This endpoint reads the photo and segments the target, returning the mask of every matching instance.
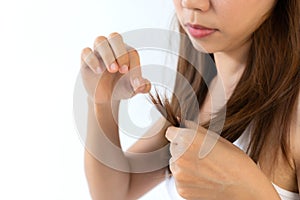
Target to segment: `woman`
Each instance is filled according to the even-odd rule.
[[[197,95],[200,125],[197,129],[197,134],[193,136],[195,124],[181,118],[178,102],[174,96],[170,105],[164,104],[168,113],[167,118],[173,125],[183,122],[187,128],[173,127],[166,121],[165,128],[149,140],[138,141],[129,151],[144,153],[160,149],[170,142],[170,169],[177,191],[182,198],[190,199],[299,199],[300,179],[300,106],[299,100],[300,64],[300,2],[296,0],[249,0],[174,0],[178,22],[182,33],[188,36],[191,47],[181,49],[187,56],[196,52],[208,52],[214,60],[217,70],[202,69],[204,74],[209,71],[209,78],[204,83],[204,77],[200,76],[195,68],[182,58],[179,58],[178,70],[190,83]],[[113,115],[118,104],[112,109],[111,104],[113,87],[124,75],[129,74],[129,84],[135,93],[148,93],[150,89],[150,82],[141,77],[138,53],[124,44],[120,35],[113,33],[107,38],[100,36],[95,41],[94,49],[85,48],[82,53],[82,76],[89,95],[89,120],[87,145],[110,156],[108,149],[101,149],[102,144],[95,144],[95,124],[99,123],[101,130],[114,145],[120,147],[118,128]],[[143,173],[134,173],[134,160],[120,151],[113,154],[128,172],[115,170],[100,162],[86,150],[85,158],[86,174],[93,199],[136,199],[162,181],[167,167]],[[222,136],[205,156],[199,158],[199,150],[205,138],[209,124],[217,124],[222,116],[222,108],[216,112],[210,106],[211,98],[207,91],[214,93],[220,87],[224,87],[226,102],[226,115],[224,127],[212,126]],[[246,153],[231,143],[246,141],[242,138],[249,138],[249,142],[243,142]],[[154,125],[153,130],[161,125],[161,121]],[[182,46],[188,47],[187,41],[183,41]],[[166,162],[157,156],[157,162]],[[177,81],[175,91],[180,88]],[[194,137],[191,143],[187,139]],[[154,103],[160,102],[153,98]],[[99,74],[101,78],[97,85]],[[188,107],[186,112],[191,112]],[[96,112],[96,118],[92,117]]]

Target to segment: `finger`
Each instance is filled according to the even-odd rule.
[[[189,145],[192,143],[197,135],[197,130],[190,129],[186,128],[179,128],[172,126],[170,126],[167,130],[165,136],[171,143],[179,143]]]
[[[115,57],[118,64],[120,66],[119,71],[121,73],[126,73],[129,69],[129,56],[126,48],[122,37],[120,34],[116,33],[111,33],[108,40],[109,44],[110,45]]]
[[[91,49],[89,48],[84,48],[82,51],[81,55],[82,67],[89,67],[94,73],[99,74],[103,72],[104,70],[101,65],[98,59]]]
[[[196,122],[188,120],[183,120],[182,122],[183,126],[189,129],[197,130],[199,126],[200,125],[196,123]]]
[[[177,130],[179,129],[173,126],[170,126],[167,130],[165,136],[167,139],[167,140],[171,142],[171,143],[175,141],[175,139],[178,135],[179,130]]]
[[[151,85],[150,81],[144,78],[141,80],[141,87],[138,88],[136,92],[139,93],[149,93],[151,89]]]
[[[205,158],[213,149],[217,143],[220,137],[220,135],[210,130],[208,130],[199,125],[193,121],[185,120],[183,122],[184,126],[188,128],[197,132],[198,134],[198,140],[202,141],[201,142],[201,144],[198,157],[201,159]]]
[[[206,157],[214,148],[220,138],[220,135],[212,131],[206,129],[200,126],[196,123],[192,121],[184,120],[184,125],[189,129],[183,128],[177,128],[173,127],[176,129],[171,128],[167,130],[166,137],[170,137],[169,141],[174,144],[176,144],[176,149],[175,147],[170,149],[172,156],[177,155],[181,152],[187,149],[191,144],[197,140],[198,140],[199,146],[199,151],[198,155],[199,159],[202,159]]]
[[[151,88],[151,84],[148,80],[143,78],[142,75],[140,65],[140,58],[138,52],[134,48],[127,46],[128,50],[129,59],[130,63],[129,65],[130,69],[130,81],[133,88],[136,93],[147,93],[149,92]]]
[[[172,157],[169,161],[169,168],[173,175],[174,174],[176,173],[176,163],[175,162],[176,160]]]
[[[190,129],[173,127],[169,127],[166,132],[166,137],[170,142],[170,152],[172,156],[174,156],[178,157],[184,153],[194,142],[196,138],[197,134],[197,131],[195,130]]]
[[[119,68],[118,63],[117,65],[116,59],[110,45],[109,44],[106,37],[102,36],[98,36],[100,37],[97,37],[94,43],[94,47],[95,55],[97,55],[98,53],[99,59],[102,59],[108,71],[112,73],[118,72]]]

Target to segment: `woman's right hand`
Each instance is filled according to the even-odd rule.
[[[96,38],[93,49],[89,48],[82,49],[81,60],[81,74],[85,88],[90,99],[96,104],[107,103],[111,101],[113,96],[114,100],[128,99],[138,93],[146,93],[150,91],[151,86],[150,82],[142,77],[139,55],[137,51],[124,43],[121,35],[117,33],[111,33],[108,38],[101,36]]]

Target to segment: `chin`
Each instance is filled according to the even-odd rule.
[[[206,45],[202,44],[198,41],[196,41],[192,39],[191,40],[191,41],[193,45],[194,48],[198,51],[204,53],[214,53],[218,51],[216,49],[211,46],[213,45]]]

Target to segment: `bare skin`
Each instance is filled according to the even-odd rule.
[[[177,188],[181,195],[193,199],[205,194],[207,198],[214,198],[219,195],[222,197],[223,195],[233,196],[239,199],[263,199],[266,194],[269,198],[275,199],[279,198],[270,181],[266,175],[262,173],[246,155],[227,141],[221,139],[208,157],[202,160],[195,163],[195,150],[185,152],[184,156],[171,164],[171,169],[173,173],[175,180],[177,180]],[[166,167],[151,172],[143,173],[131,173],[121,172],[110,168],[100,162],[86,150],[85,159],[86,173],[91,193],[93,199],[135,199],[139,197],[159,183],[164,180],[164,175]],[[118,133],[118,129],[113,117],[106,114],[112,111],[108,103],[110,95],[103,97],[96,94],[89,93],[90,97],[90,116],[95,118],[94,121],[104,125],[103,130],[107,130],[105,133],[114,144],[120,147]],[[165,133],[169,124],[164,124],[160,121],[152,128],[157,130],[157,126],[165,126],[160,132],[149,140],[140,140],[128,151],[132,152],[151,152],[164,146],[168,143],[165,137]],[[210,192],[206,192],[199,193],[198,190],[191,191],[181,187],[181,181],[185,182],[189,182],[193,189],[198,187],[203,189],[205,184],[204,180],[216,180],[222,187],[231,183],[226,190],[220,190],[220,193],[214,193],[214,197],[209,197]],[[299,180],[299,144],[294,144],[294,155],[295,171],[285,180],[276,179],[275,183],[284,188],[294,191],[297,185],[290,180],[295,180],[296,172]],[[95,66],[88,65],[84,60],[86,50],[83,50],[83,59],[82,74],[86,79],[85,86],[95,88],[92,77],[98,74],[92,70]],[[229,164],[227,160],[221,159],[220,154],[216,152],[227,152],[226,154],[231,156],[234,161],[239,166],[243,163],[243,169],[249,171],[253,171],[251,177],[244,173],[239,174],[232,164],[232,159]],[[223,175],[213,175],[207,171],[203,170],[203,166],[207,165],[207,169],[210,169],[208,160],[214,160],[214,168],[218,168],[223,169]],[[116,70],[109,72],[108,68],[106,72],[108,79],[103,79],[108,82],[125,74]],[[201,167],[201,174],[197,173],[190,176],[183,176],[183,174],[197,171],[192,169],[191,166],[197,167],[198,162]],[[105,82],[99,82],[101,90],[111,91],[111,86]],[[269,191],[266,193],[247,193],[247,189],[252,188],[252,192],[257,190],[261,191]],[[125,165],[130,166],[130,162],[124,153],[120,155],[123,156]],[[168,134],[167,138],[172,142],[171,136],[174,129],[169,128],[167,132]],[[298,137],[297,132],[299,132],[299,123],[294,130],[293,137]],[[192,146],[200,146],[201,142],[201,137],[199,137]],[[89,134],[92,134],[94,124],[89,124]],[[225,172],[229,174],[231,170],[235,176],[224,176]],[[202,127],[200,136],[205,134],[205,131]],[[113,188],[118,188],[118,192],[111,192]],[[144,89],[149,90],[150,86],[142,87]],[[224,170],[224,167],[228,165],[228,171]],[[236,182],[238,178],[238,184],[231,184]],[[136,68],[140,64],[136,62]],[[300,141],[297,138],[292,141]],[[184,165],[180,164],[183,159]],[[199,185],[199,180],[203,185]],[[139,55],[135,54],[132,58]],[[92,112],[96,113],[95,117]],[[174,132],[178,133],[178,129]],[[181,167],[173,167],[177,165]],[[136,57],[135,60],[140,60]],[[299,120],[295,119],[296,123]],[[151,129],[148,134],[151,134]],[[280,172],[277,177],[280,177]],[[265,187],[265,190],[260,189]],[[104,62],[100,60],[99,63]],[[188,178],[193,177],[193,179]]]
[[[199,51],[203,51],[203,49],[207,52],[214,53],[214,56],[218,73],[217,77],[213,80],[210,91],[214,92],[214,89],[224,86],[226,98],[227,99],[231,96],[232,92],[245,68],[247,56],[251,42],[251,35],[262,23],[268,16],[268,14],[275,2],[274,0],[268,0],[264,1],[254,0],[249,1],[237,0],[234,1],[230,0],[225,1],[219,0],[203,0],[199,1],[191,0],[173,0],[175,7],[176,13],[180,23],[187,33],[193,44]],[[294,167],[292,169],[283,158],[283,155],[278,155],[280,158],[277,166],[273,166],[274,174],[269,171],[271,163],[267,156],[259,161],[261,169],[268,178],[271,181],[283,188],[295,192],[299,192],[299,184],[297,184],[297,175],[299,181],[299,168],[296,163],[299,158],[296,153],[297,151],[293,150],[293,156],[289,158]],[[187,23],[198,24],[210,28],[217,29],[212,35],[202,38],[195,38],[190,34],[186,25]],[[297,149],[300,141],[298,137],[300,130],[293,127],[299,126],[299,114],[295,113],[294,119],[297,123],[292,124],[291,133],[291,137],[292,149]],[[212,111],[211,104],[214,100],[208,95],[203,107],[199,115],[201,119],[207,119]],[[267,155],[267,148],[273,147],[266,147],[266,155]]]
[[[86,142],[87,148],[85,152],[85,169],[91,195],[93,199],[135,199],[141,196],[160,182],[164,180],[166,167],[151,172],[143,173],[128,173],[119,171],[111,168],[100,162],[95,154],[104,149],[97,149],[103,145],[102,141],[103,137],[99,138],[99,132],[98,123],[106,136],[113,144],[119,147],[119,151],[115,151],[111,149],[105,149],[105,152],[114,154],[123,167],[129,169],[131,164],[130,159],[126,157],[121,150],[117,124],[113,116],[114,111],[111,107],[111,101],[114,84],[124,75],[132,71],[127,82],[127,87],[123,88],[125,97],[128,98],[138,93],[147,93],[150,89],[150,83],[141,77],[139,56],[136,50],[129,47],[120,40],[120,35],[116,33],[112,33],[107,40],[103,35],[95,39],[94,49],[86,48],[82,50],[81,61],[82,65],[81,72],[84,84],[88,94],[89,109],[88,116],[88,133]],[[132,152],[151,152],[164,146],[168,143],[164,136],[166,128],[161,128],[161,126],[167,124],[160,120],[152,127],[155,129],[161,129],[160,133],[148,140],[146,146],[144,141],[137,142],[129,151]],[[114,39],[115,45],[106,45]],[[118,188],[118,192],[112,192],[112,188]],[[122,52],[119,55],[114,52]],[[114,64],[115,68],[110,67]],[[101,75],[101,79],[98,83],[98,81]],[[118,48],[116,51],[113,47]],[[153,132],[150,129],[149,133]]]
[[[145,93],[149,92],[151,85],[141,74],[138,52],[124,44],[119,34],[113,33],[107,38],[103,36],[97,38],[93,49],[87,48],[82,51],[82,75],[86,89],[89,95],[89,119],[87,144],[95,148],[101,147],[102,143],[96,143],[94,139],[97,135],[99,124],[107,137],[120,150],[114,152],[110,149],[105,149],[105,153],[111,153],[117,157],[121,165],[129,171],[125,172],[112,169],[99,161],[87,150],[85,154],[85,168],[91,194],[93,199],[136,199],[164,180],[166,166],[149,172],[139,173],[130,172],[135,166],[135,160],[121,151],[117,124],[112,114],[117,112],[117,108],[111,108],[112,92],[114,87],[118,80],[129,73],[127,81],[122,89],[124,93],[114,100],[118,101],[123,98],[129,98],[139,93]],[[182,132],[189,133],[191,129],[181,129],[170,127],[167,122],[158,121],[147,134],[152,135],[152,131],[160,129],[159,133],[147,140],[139,140],[128,152],[146,153],[155,151],[168,144],[168,139],[171,143],[171,153],[173,157],[170,167],[173,174],[179,194],[188,199],[196,199],[202,197],[210,199],[279,199],[278,194],[272,186],[271,181],[283,188],[295,192],[299,191],[300,171],[300,130],[299,126],[300,112],[300,106],[295,109],[294,122],[291,128],[291,142],[292,155],[290,159],[294,165],[292,169],[284,162],[280,162],[274,169],[275,175],[271,177],[267,170],[269,164],[268,160],[261,160],[261,168],[257,167],[247,155],[224,139],[220,139],[211,153],[203,159],[199,160],[196,156],[203,140],[206,130],[200,127],[196,138],[188,149],[179,159],[174,159],[178,150],[178,137],[185,141]],[[250,42],[246,42],[249,37],[243,33],[246,28],[250,35],[262,19],[256,17],[263,17],[266,10],[271,8],[273,0],[263,1],[257,11],[262,15],[253,15],[249,12],[239,10],[239,14],[249,13],[248,26],[242,26],[238,29],[222,29],[230,26],[218,27],[218,21],[212,22],[213,28],[219,28],[220,32],[214,35],[215,39],[219,39],[218,43],[210,42],[207,38],[203,40],[192,40],[196,47],[200,45],[214,53],[218,72],[217,76],[213,83],[217,85],[223,83],[227,98],[230,96],[245,66],[245,62]],[[175,7],[178,6],[176,11],[179,16],[183,8],[191,15],[185,15],[184,20],[188,16],[198,19],[196,14],[189,11],[202,10],[201,17],[210,12],[208,19],[212,19],[212,13],[225,6],[229,6],[220,17],[229,16],[231,11],[230,6],[242,6],[246,1],[240,0],[235,5],[233,0],[224,1],[224,5],[218,0],[203,0],[199,1],[185,0],[183,4],[178,0],[174,0]],[[211,113],[210,103],[211,99],[208,95],[204,106],[198,115],[204,116]],[[212,192],[207,188],[207,184],[220,190]],[[261,1],[251,0],[249,4],[254,6]],[[157,162],[167,162],[158,157]],[[231,159],[222,159],[224,154]],[[215,169],[216,173],[212,173],[210,169]],[[101,75],[101,82],[97,81]],[[240,40],[234,39],[241,36]],[[244,170],[239,170],[241,165]],[[239,22],[233,22],[234,26]],[[167,132],[167,139],[164,137]],[[243,173],[247,171],[252,173]]]

